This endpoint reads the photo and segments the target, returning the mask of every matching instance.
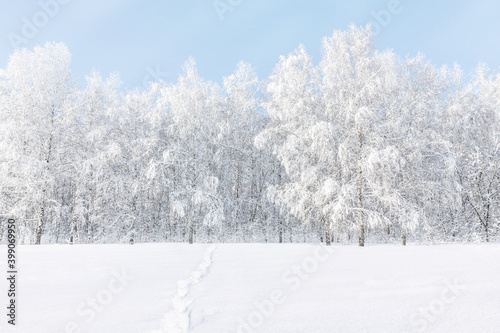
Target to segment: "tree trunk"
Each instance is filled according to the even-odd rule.
[[[490,204],[488,204],[487,207],[487,213],[485,219],[485,228],[486,238],[486,242],[489,242],[489,226],[490,208]],[[489,189],[488,192],[489,194]]]
[[[331,244],[331,240],[329,226],[328,226],[325,218],[323,215],[322,219],[324,228],[325,236],[325,242],[327,246],[330,246]]]
[[[193,222],[191,219],[188,226],[188,242],[189,244],[193,244],[194,240],[194,229]]]
[[[329,246],[331,245],[331,240],[330,233],[328,228],[325,228],[325,235],[326,245]]]
[[[364,245],[365,240],[364,231],[364,227],[361,223],[359,226],[359,246],[363,247]]]
[[[489,242],[489,224],[487,221],[484,226],[486,239],[486,242]]]
[[[357,197],[358,210],[357,214],[358,218],[359,238],[359,246],[364,246],[365,242],[365,234],[363,217],[362,208],[362,199],[363,194],[362,190],[363,186],[361,162],[362,162],[362,155],[361,157],[363,143],[362,138],[362,132],[360,128],[358,131],[358,144],[359,148],[358,155],[358,159],[357,182],[357,191],[358,199]]]
[[[279,236],[279,243],[283,243],[283,223],[281,218],[279,218],[279,225],[278,223],[279,232],[278,230]]]
[[[44,227],[45,211],[44,204],[42,204],[42,205],[40,208],[40,213],[39,220],[36,232],[36,236],[35,243],[36,245],[40,245],[41,243],[41,238],[43,233]]]

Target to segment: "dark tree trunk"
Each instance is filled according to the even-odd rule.
[[[40,208],[40,212],[38,224],[36,232],[36,236],[35,243],[36,245],[40,245],[41,243],[41,239],[44,229],[45,211],[44,204],[42,204],[42,206]]]
[[[328,226],[325,218],[323,215],[322,219],[324,228],[325,236],[325,241],[327,246],[330,246],[331,244],[331,240],[329,226]]]

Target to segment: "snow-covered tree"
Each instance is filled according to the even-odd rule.
[[[73,104],[74,92],[73,80],[69,68],[71,56],[64,44],[47,43],[44,47],[36,47],[33,52],[26,49],[17,50],[11,57],[6,69],[3,73],[4,94],[3,117],[6,121],[5,131],[2,135],[8,161],[6,165],[9,178],[12,182],[17,197],[7,211],[14,215],[22,221],[21,226],[22,237],[28,242],[39,244],[49,222],[57,223],[57,196],[65,181],[57,177],[62,171],[66,163],[65,126],[65,116]]]

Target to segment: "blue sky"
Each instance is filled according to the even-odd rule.
[[[320,58],[322,37],[331,35],[334,29],[346,29],[351,22],[362,26],[372,21],[380,27],[376,43],[378,49],[390,48],[400,55],[414,55],[420,50],[436,65],[459,63],[466,71],[471,71],[481,60],[496,70],[500,65],[500,1],[492,0],[461,1],[387,0],[300,1],[296,0],[197,0],[189,1],[159,0],[155,1],[123,0],[60,0],[16,1],[0,0],[3,9],[0,13],[0,67],[5,67],[15,46],[31,48],[49,41],[64,42],[73,55],[72,71],[81,87],[84,83],[84,77],[94,68],[106,76],[113,72],[119,72],[125,89],[140,88],[145,80],[161,78],[167,81],[176,81],[185,61],[191,56],[196,59],[199,71],[204,78],[220,82],[221,78],[232,73],[238,61],[243,60],[252,64],[262,80],[270,74],[280,55],[287,55],[302,42],[317,63]],[[24,26],[35,23],[36,32],[30,31]]]

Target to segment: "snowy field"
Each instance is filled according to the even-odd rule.
[[[19,273],[18,324],[14,329],[5,322],[5,306],[0,332],[52,333],[75,332],[123,333],[134,332],[437,332],[500,332],[500,245],[461,245],[407,246],[384,245],[361,248],[354,246],[333,246],[328,248],[317,245],[291,244],[224,244],[220,245],[156,244],[69,246],[59,245],[37,246],[21,246],[18,258]],[[6,272],[6,246],[0,246],[0,267]],[[2,278],[0,285],[4,306],[6,303],[7,280]]]

